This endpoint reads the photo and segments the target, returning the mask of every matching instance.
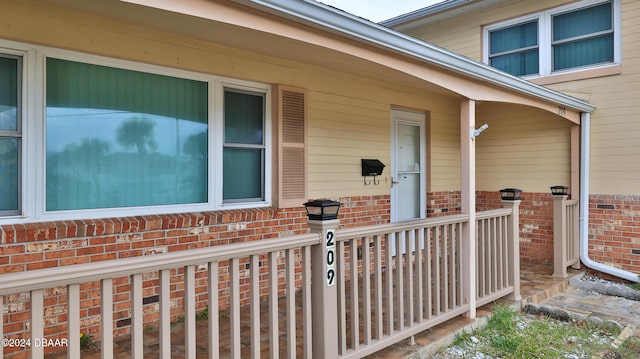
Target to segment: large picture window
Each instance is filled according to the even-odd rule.
[[[21,69],[21,59],[17,57],[9,57],[0,55],[0,215],[12,215],[21,213],[21,188],[20,181],[21,167],[20,163],[22,142],[20,97],[21,89]]]
[[[564,71],[575,71],[620,63],[619,28],[619,0],[602,1],[598,0],[586,0],[524,17],[488,26],[484,29],[485,43],[485,61],[492,66],[515,76],[545,76]]]
[[[12,42],[5,50],[0,50],[0,224],[48,220],[85,219],[262,207],[273,205],[271,98],[272,85],[265,84],[43,47],[31,52],[31,47]]]
[[[207,202],[208,194],[207,160],[208,156],[208,84],[204,82],[63,60],[48,58],[46,66],[46,211],[149,206]]]

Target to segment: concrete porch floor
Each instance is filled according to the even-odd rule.
[[[473,327],[481,324],[491,312],[493,305],[487,305],[477,310],[477,318],[473,320],[461,316],[423,332],[414,337],[414,344],[406,340],[367,357],[371,359],[395,359],[416,357],[424,357],[436,351],[453,339],[454,333],[464,329],[468,330]],[[521,282],[522,306],[531,303],[537,303],[565,291],[570,278],[582,272],[575,270],[569,270],[569,278],[564,279],[553,278],[551,275],[553,271],[552,264],[543,264],[527,262],[521,262]],[[172,334],[172,358],[184,359],[184,326],[181,322],[173,325]],[[208,358],[207,319],[197,321],[197,358]],[[159,343],[157,329],[145,330],[144,349],[144,358],[158,358]],[[131,341],[127,335],[114,340],[114,358],[131,358]],[[82,358],[100,358],[99,343],[94,343],[88,348],[83,349]],[[286,357],[285,348],[286,335],[284,323],[280,325],[280,357]],[[269,357],[268,333],[262,333],[261,349],[263,358]],[[229,358],[228,338],[221,338],[220,347],[221,347],[220,358]],[[229,334],[228,321],[223,312],[220,316],[220,335]],[[47,355],[48,358],[61,359],[66,357],[66,352],[60,352],[53,354]],[[510,297],[506,297],[501,302],[507,305],[519,305]],[[249,342],[248,338],[242,341],[243,351],[249,347]],[[297,357],[302,357],[302,349],[297,347]]]

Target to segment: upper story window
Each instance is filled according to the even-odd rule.
[[[546,76],[561,72],[576,71],[620,63],[619,0],[587,0],[485,27],[484,32],[485,41],[484,60],[492,66],[516,76]]]
[[[538,73],[539,65],[538,23],[539,22],[533,21],[496,30],[490,32],[490,45],[489,64],[494,67],[517,76],[529,75]]]

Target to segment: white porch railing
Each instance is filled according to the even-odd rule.
[[[66,296],[68,352],[70,358],[80,358],[81,304],[81,284],[100,282],[101,349],[103,358],[113,358],[114,320],[112,315],[114,282],[128,277],[130,287],[131,335],[132,358],[142,358],[145,332],[143,294],[149,287],[143,285],[149,277],[156,278],[159,301],[159,351],[161,359],[171,356],[171,323],[179,308],[184,319],[184,357],[196,358],[196,337],[207,337],[209,358],[316,357],[312,329],[314,321],[325,321],[325,317],[312,317],[312,308],[322,302],[312,296],[312,255],[324,242],[317,233],[284,238],[243,243],[96,263],[4,275],[0,284],[0,308],[12,294],[27,293],[30,297],[30,343],[47,337],[45,311],[47,298],[44,293],[49,288],[64,287]],[[461,263],[467,260],[462,253],[463,224],[469,221],[469,215],[456,215],[409,222],[340,230],[336,231],[337,298],[332,305],[336,310],[319,311],[337,316],[337,343],[324,343],[338,348],[340,358],[360,358],[471,310],[469,302],[464,299],[465,290]],[[518,268],[508,257],[517,253],[517,236],[513,238],[514,219],[513,208],[478,213],[477,271],[477,306],[513,292],[518,293]],[[208,293],[206,303],[209,313],[206,333],[196,333],[196,304],[202,292]],[[32,358],[41,358],[45,354],[43,346],[30,346]],[[223,311],[228,314],[229,335],[220,329],[223,316],[218,315]],[[261,352],[260,342],[267,336],[268,353]],[[228,282],[228,290],[219,289],[222,281]],[[268,307],[267,314],[261,313],[261,305]],[[326,281],[323,273],[313,279]],[[175,292],[175,284],[184,289]],[[0,325],[0,339],[5,336]]]
[[[45,289],[62,287],[61,293],[66,294],[67,334],[65,345],[69,358],[80,358],[81,313],[80,286],[84,283],[99,281],[101,290],[101,350],[103,358],[114,358],[114,323],[112,313],[114,305],[114,281],[129,277],[130,292],[128,296],[131,314],[131,358],[143,358],[144,318],[143,291],[150,289],[143,286],[143,276],[147,277],[151,274],[157,278],[159,297],[159,358],[171,358],[171,332],[173,303],[182,300],[182,317],[184,321],[184,358],[196,358],[196,336],[209,336],[208,347],[209,358],[222,358],[260,357],[260,332],[266,325],[269,338],[271,358],[296,356],[296,348],[302,347],[305,353],[311,353],[310,307],[310,248],[320,242],[317,233],[277,239],[258,241],[94,263],[3,275],[0,284],[0,309],[7,295],[24,292],[30,296],[30,336],[23,341],[5,341],[0,348],[0,358],[12,343],[21,344],[31,351],[31,358],[42,358],[44,354],[43,338],[49,337],[45,332]],[[196,315],[197,287],[206,287],[206,292],[217,294],[207,296],[208,318],[208,333],[196,333]],[[296,324],[296,292],[299,288],[303,299],[301,307],[305,322],[301,337],[297,337]],[[221,333],[219,317],[221,299],[228,301],[229,333]],[[260,321],[261,289],[268,288],[268,318],[265,323]],[[241,352],[242,335],[250,337],[249,352]],[[284,348],[279,348],[280,329],[287,332]],[[219,344],[223,335],[228,338],[229,346],[222,351]],[[219,290],[220,279],[228,280],[228,292]],[[248,316],[241,313],[241,306],[248,295]],[[181,296],[177,297],[171,286],[183,285]],[[285,315],[280,312],[279,301],[285,301]],[[280,317],[285,317],[286,328],[279,327]],[[240,323],[243,317],[249,317],[249,323]],[[249,331],[241,331],[241,325],[248,325]],[[0,339],[5,337],[0,324]],[[0,323],[2,323],[3,310],[0,310]]]
[[[567,267],[572,266],[579,268],[579,200],[568,200],[566,195],[553,195],[554,205],[554,277],[566,278],[568,276],[567,271]]]
[[[469,311],[469,304],[462,301],[462,274],[460,270],[461,254],[462,223],[468,221],[469,215],[456,215],[431,219],[370,227],[363,230],[358,228],[342,230],[337,233],[338,247],[338,348],[340,356],[344,358],[358,358],[375,352],[454,317]]]

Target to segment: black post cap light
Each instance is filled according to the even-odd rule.
[[[513,188],[506,188],[500,190],[501,199],[504,200],[512,200],[510,201],[520,200],[520,196],[522,191],[521,189]]]
[[[309,219],[312,220],[320,220],[320,221],[337,219],[339,210],[341,204],[340,202],[324,199],[315,200],[304,203],[307,213]]]
[[[568,186],[557,185],[550,187],[550,188],[552,195],[567,195],[568,193]]]

